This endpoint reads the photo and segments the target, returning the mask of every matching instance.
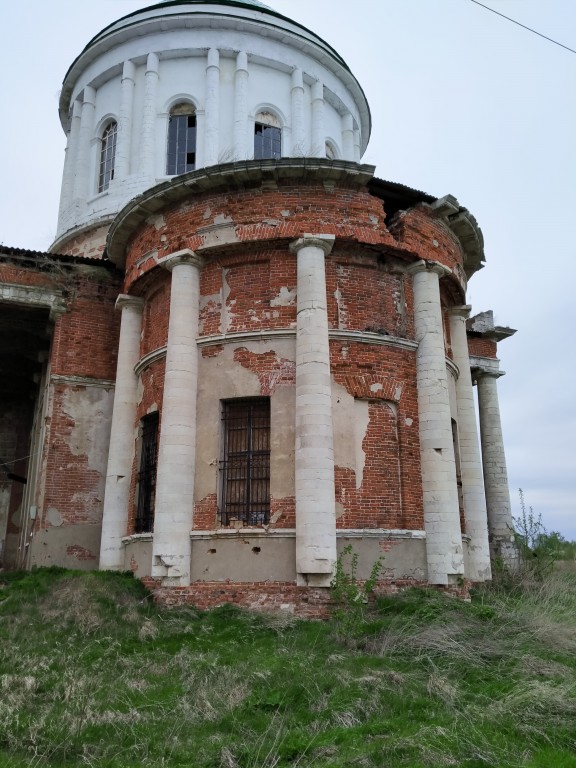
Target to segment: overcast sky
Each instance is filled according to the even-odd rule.
[[[576,142],[576,55],[530,33],[467,0],[269,0],[269,6],[317,32],[343,56],[365,90],[373,114],[372,138],[362,161],[376,165],[376,175],[440,196],[451,193],[476,216],[485,237],[486,267],[471,280],[468,297],[474,312],[494,310],[496,323],[519,329],[517,334],[500,345],[501,367],[508,373],[498,383],[514,515],[519,514],[518,488],[523,488],[528,504],[541,514],[546,527],[576,540],[576,416],[575,397],[576,363],[574,329]],[[20,0],[2,5],[3,37],[0,53],[2,119],[0,123],[0,239],[5,245],[44,250],[51,245],[55,232],[65,140],[57,114],[59,88],[67,68],[91,37],[116,18],[153,3],[143,0]],[[483,0],[484,4],[576,50],[576,0]]]

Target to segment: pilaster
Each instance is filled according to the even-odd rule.
[[[156,175],[155,168],[155,133],[157,105],[157,91],[159,75],[159,59],[156,54],[150,53],[147,58],[142,116],[142,122],[140,128],[140,142],[139,163],[142,174],[148,178],[154,179]],[[164,166],[163,172],[167,171]]]
[[[234,160],[245,160],[248,156],[247,132],[248,116],[248,81],[249,75],[248,70],[247,53],[240,51],[237,56],[236,61],[235,83],[234,98]]]
[[[130,174],[130,161],[134,94],[135,82],[135,65],[129,60],[124,62],[122,79],[121,84],[121,99],[118,124],[118,136],[116,150],[114,179],[117,180],[123,179]]]
[[[206,73],[205,114],[205,142],[204,146],[205,158],[205,165],[210,166],[218,163],[219,149],[220,93],[220,79],[219,50],[212,48],[208,50]]]

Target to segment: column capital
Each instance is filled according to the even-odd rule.
[[[297,254],[302,249],[306,247],[313,247],[320,248],[326,256],[331,252],[335,241],[335,235],[325,234],[313,234],[305,233],[302,237],[290,243],[290,251]]]
[[[456,318],[460,318],[464,320],[468,319],[472,308],[471,305],[461,305],[457,306],[449,307],[447,311],[451,316]]]
[[[146,74],[153,73],[158,75],[159,61],[159,57],[154,53],[150,53],[147,58],[146,69]]]
[[[120,294],[117,299],[115,303],[115,310],[122,310],[127,307],[133,308],[139,311],[142,311],[144,304],[144,299],[138,297],[125,294]]]
[[[196,267],[200,270],[206,261],[190,249],[183,249],[167,256],[158,262],[159,265],[171,271],[177,266],[181,264],[189,264]]]
[[[472,371],[472,377],[474,384],[480,379],[484,377],[492,378],[497,379],[506,374],[505,372],[500,370],[485,368],[474,368]]]
[[[408,274],[413,275],[418,273],[427,271],[438,275],[439,278],[447,275],[452,274],[452,270],[438,262],[427,260],[420,260],[409,265],[406,270]]]
[[[123,66],[122,81],[127,80],[134,82],[135,76],[135,67],[134,63],[130,60],[125,60]]]

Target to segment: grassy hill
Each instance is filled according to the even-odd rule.
[[[362,766],[380,768],[494,767],[566,768],[576,765],[576,574],[559,572],[542,582],[511,591],[486,590],[475,595],[471,605],[421,589],[383,600],[369,610],[354,603],[330,623],[297,621],[289,616],[262,616],[225,608],[202,614],[194,610],[165,610],[153,605],[143,587],[129,576],[106,573],[84,574],[50,569],[0,576],[0,766],[14,768],[85,766],[96,768],[258,768]]]

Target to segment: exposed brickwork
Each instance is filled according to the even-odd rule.
[[[90,231],[72,237],[62,244],[58,245],[58,252],[67,255],[82,256],[97,259],[101,259],[105,250],[106,238],[108,231],[108,225],[104,225]]]
[[[480,337],[469,336],[468,337],[468,344],[469,354],[472,356],[486,357],[496,359],[497,357],[497,343],[493,340]]]
[[[295,386],[295,362],[290,360],[278,357],[274,350],[259,354],[251,352],[243,347],[235,350],[234,355],[234,360],[257,375],[260,383],[262,396],[270,396],[278,386]]]
[[[148,285],[143,297],[145,302],[142,320],[142,338],[140,352],[142,357],[166,345],[168,336],[169,309],[170,297],[170,273],[163,269],[157,269],[154,274],[154,282]]]
[[[392,525],[413,529],[423,529],[422,488],[418,428],[418,411],[416,385],[416,361],[414,352],[390,347],[365,344],[333,342],[331,346],[331,365],[335,381],[344,387],[353,397],[371,401],[390,401],[393,406],[381,404],[385,407],[369,405],[371,423],[363,445],[366,457],[361,491],[357,493],[355,474],[340,468],[336,469],[337,499],[343,506],[345,513],[337,522],[338,527],[387,527]],[[372,520],[375,513],[378,522]]]
[[[113,275],[100,271],[96,268],[82,267],[80,274],[76,275],[69,288],[70,294],[69,311],[59,316],[55,324],[51,358],[51,373],[56,374],[110,380],[115,380],[120,322],[120,314],[114,310],[114,305],[120,290],[119,280]]]
[[[144,578],[143,582],[151,592],[156,602],[169,607],[192,605],[201,610],[207,610],[223,605],[230,604],[256,611],[269,612],[286,611],[300,618],[311,619],[327,619],[335,606],[330,588],[299,587],[290,582],[198,582],[188,587],[162,587],[153,578]],[[413,587],[427,587],[427,581],[403,579],[378,582],[374,591],[374,595],[392,595]],[[469,599],[469,582],[460,585],[437,590],[465,600]]]
[[[403,528],[401,495],[402,491],[396,410],[394,404],[381,401],[369,402],[369,425],[362,443],[365,459],[360,487],[357,488],[357,476],[355,472],[341,467],[335,467],[336,501],[340,503],[344,512],[338,519],[338,528]]]
[[[71,545],[67,547],[67,554],[74,557],[80,561],[97,561],[99,556],[86,548],[78,545]]]
[[[164,225],[158,228],[152,223],[142,226],[134,236],[128,250],[126,268],[126,288],[156,264],[153,257],[145,258],[146,254],[157,252],[159,257],[187,248],[197,252],[219,232],[223,241],[266,242],[296,239],[306,232],[335,234],[339,239],[393,248],[396,244],[384,225],[385,216],[382,201],[363,190],[337,186],[328,194],[322,184],[300,180],[297,186],[285,179],[274,189],[259,187],[239,191],[198,193],[189,200],[166,210],[163,214]],[[219,226],[213,222],[225,222]]]
[[[42,514],[38,516],[37,523],[45,529],[53,525],[72,525],[80,523],[97,523],[101,519],[103,495],[104,474],[92,466],[92,457],[88,452],[92,447],[90,439],[84,442],[83,428],[77,422],[75,409],[71,404],[82,403],[83,398],[87,393],[87,388],[82,386],[73,386],[55,382],[49,429],[47,433],[47,446],[44,493],[44,506]],[[102,427],[103,435],[107,440],[109,425],[104,421]]]
[[[290,496],[279,498],[272,497],[270,501],[270,512],[271,528],[295,528],[296,524],[295,509],[295,497]]]
[[[466,283],[463,267],[464,260],[461,247],[456,237],[442,221],[437,218],[433,210],[423,203],[413,208],[399,213],[389,225],[390,232],[396,240],[399,247],[403,247],[413,257],[438,262],[449,268],[464,292]]]
[[[200,501],[195,502],[194,507],[194,517],[193,528],[197,530],[212,530],[219,527],[220,523],[218,518],[217,497],[216,493],[208,495]]]

